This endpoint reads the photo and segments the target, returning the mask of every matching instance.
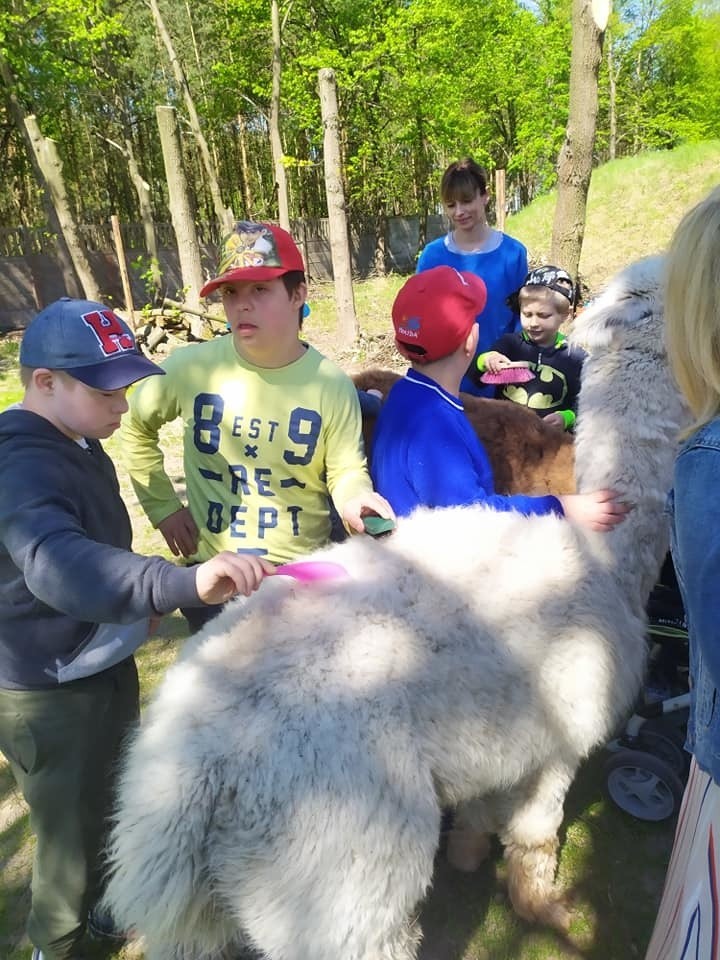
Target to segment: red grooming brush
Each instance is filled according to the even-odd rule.
[[[524,383],[533,379],[535,375],[529,368],[527,362],[523,361],[509,362],[509,364],[496,373],[487,372],[481,375],[480,379],[484,384],[493,385],[518,384]]]

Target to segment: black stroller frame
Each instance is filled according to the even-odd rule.
[[[618,737],[607,745],[609,756],[605,764],[606,786],[609,796],[621,809],[641,820],[662,821],[678,813],[690,764],[690,755],[684,750],[685,732],[689,710],[688,640],[685,613],[671,558],[668,553],[658,582],[647,605],[649,656],[646,682],[634,712]]]

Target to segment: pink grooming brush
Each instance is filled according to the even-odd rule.
[[[481,375],[480,379],[484,384],[493,385],[516,384],[524,383],[533,379],[535,375],[528,367],[527,362],[523,361],[509,362],[509,364],[496,373],[487,372]]]
[[[347,579],[349,575],[346,569],[338,563],[323,561],[298,561],[276,566],[275,574],[288,576],[302,582],[313,582],[327,580]]]

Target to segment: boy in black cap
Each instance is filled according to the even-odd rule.
[[[564,430],[572,430],[575,422],[582,367],[586,354],[580,347],[569,343],[559,327],[570,318],[575,302],[575,289],[570,275],[560,268],[548,265],[531,270],[520,289],[508,298],[508,305],[520,314],[522,328],[520,332],[506,334],[496,341],[491,350],[477,356],[474,378],[480,383],[483,374],[496,375],[511,369],[510,364],[522,363],[535,375],[529,381],[520,383],[507,382],[497,385],[496,397],[518,403],[534,411],[548,423]]]
[[[20,350],[24,401],[0,414],[0,746],[30,808],[31,826],[37,838],[28,929],[34,960],[77,960],[90,906],[99,895],[100,850],[120,743],[139,713],[138,681],[133,652],[148,636],[149,619],[180,607],[218,603],[237,593],[249,594],[274,567],[261,559],[224,553],[192,569],[180,568],[159,557],[142,557],[131,553],[131,527],[114,468],[99,441],[115,432],[127,407],[126,388],[137,380],[163,372],[138,351],[131,330],[103,304],[64,298],[43,310],[28,326]]]

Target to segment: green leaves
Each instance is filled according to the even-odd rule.
[[[449,161],[469,153],[490,167],[506,169],[508,198],[518,193],[524,201],[552,186],[567,119],[570,48],[569,0],[543,0],[530,6],[517,0],[349,0],[281,0],[282,37],[281,126],[292,218],[325,216],[322,156],[323,135],[317,91],[317,69],[330,66],[336,71],[348,208],[353,219],[435,210],[440,173]],[[44,134],[56,138],[75,202],[85,219],[103,219],[115,211],[125,220],[138,220],[136,200],[122,156],[110,144],[131,144],[142,175],[151,185],[155,219],[165,220],[163,171],[154,116],[156,104],[170,103],[185,110],[163,47],[158,43],[152,18],[144,3],[112,0],[6,0],[0,19],[0,50],[12,77],[6,88],[39,117]],[[597,162],[608,157],[611,138],[610,80],[614,83],[613,149],[619,154],[720,135],[720,14],[716,0],[619,0],[606,39],[606,59],[601,74]],[[268,133],[272,54],[269,0],[159,0],[218,168],[221,187],[232,207],[252,216],[277,216]],[[0,173],[0,217],[4,222],[43,221],[20,139],[13,133],[7,163]],[[193,137],[185,132],[184,145],[200,221],[213,216]]]

